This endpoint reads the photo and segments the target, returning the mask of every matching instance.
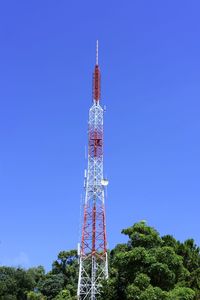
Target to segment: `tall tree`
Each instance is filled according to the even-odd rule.
[[[121,231],[130,238],[127,243],[118,245],[110,252],[110,279],[104,284],[104,288],[102,292],[102,299],[114,300],[163,300],[167,299],[188,300],[200,299],[199,294],[199,277],[200,271],[198,271],[200,267],[199,258],[200,260],[199,249],[195,244],[193,240],[188,240],[183,243],[176,241],[172,236],[168,235],[161,237],[155,229],[149,226],[144,222],[139,222],[128,228]]]

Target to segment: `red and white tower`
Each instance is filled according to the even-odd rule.
[[[108,268],[107,251],[106,230],[105,211],[104,200],[104,191],[108,181],[104,179],[103,172],[103,119],[104,111],[100,104],[100,71],[98,61],[98,42],[97,40],[96,51],[96,63],[93,75],[93,102],[89,112],[88,135],[88,166],[85,175],[85,191],[84,212],[81,243],[79,249],[79,271],[78,290],[77,292],[79,300],[96,300],[101,290],[101,284],[102,280],[108,278]]]

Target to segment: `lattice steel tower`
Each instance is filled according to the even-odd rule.
[[[101,290],[101,280],[108,278],[107,244],[106,237],[105,207],[104,204],[104,191],[108,181],[104,179],[103,172],[103,120],[104,110],[100,104],[100,71],[98,61],[98,42],[97,40],[96,51],[96,63],[93,75],[93,102],[89,112],[88,135],[88,164],[87,171],[85,171],[85,195],[81,243],[79,247],[79,271],[78,290],[77,292],[79,300],[97,300]]]

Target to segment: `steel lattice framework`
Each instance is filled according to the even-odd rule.
[[[84,212],[81,243],[79,253],[79,266],[78,297],[79,300],[97,300],[101,290],[101,284],[102,280],[108,278],[107,244],[106,237],[105,207],[104,204],[104,189],[108,182],[104,179],[103,172],[103,119],[104,111],[99,103],[100,97],[100,71],[98,63],[98,40],[97,45],[96,63],[93,78],[93,104],[89,111],[88,140],[88,168],[86,172]]]

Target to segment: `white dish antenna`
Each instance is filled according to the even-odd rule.
[[[103,186],[107,186],[109,183],[110,182],[106,179],[102,179],[101,182],[101,183]]]

